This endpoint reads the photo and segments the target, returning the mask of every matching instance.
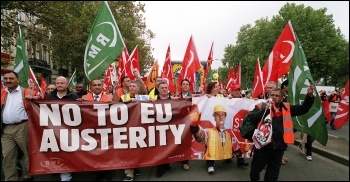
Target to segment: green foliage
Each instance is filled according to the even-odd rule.
[[[16,10],[24,13],[29,17],[34,14],[38,19],[36,25],[42,24],[46,29],[40,34],[48,35],[51,31],[50,42],[45,42],[52,52],[51,57],[53,61],[59,68],[63,66],[67,66],[77,70],[78,83],[83,77],[83,63],[85,48],[91,28],[101,4],[98,0],[90,2],[86,1],[24,1],[20,2],[12,1],[1,1],[1,10]],[[153,65],[152,49],[150,45],[150,41],[155,35],[151,30],[147,29],[143,15],[144,11],[144,4],[131,1],[109,1],[108,3],[117,23],[125,42],[129,54],[138,44],[141,70],[141,74],[145,74],[149,68]],[[14,46],[16,42],[12,39],[18,35],[17,26],[12,26],[17,24],[17,13],[13,12],[9,14],[2,11],[2,16],[1,36],[6,41],[2,41],[2,48],[7,49],[10,45]],[[28,33],[26,40],[41,42],[40,36],[34,38],[34,31],[32,34]],[[27,26],[28,32],[33,26]]]
[[[303,4],[299,5],[292,3],[286,3],[280,10],[278,15],[275,15],[270,21],[263,18],[256,21],[254,26],[248,24],[242,26],[238,35],[236,44],[226,46],[223,62],[224,66],[230,67],[234,64],[242,63],[242,87],[251,87],[254,78],[255,66],[255,61],[259,58],[262,69],[274,45],[286,24],[290,20],[295,32],[302,44],[303,49],[305,53],[310,70],[315,81],[319,81],[324,79],[324,85],[331,85],[339,87],[344,87],[349,76],[349,61],[348,57],[349,53],[349,43],[340,32],[340,30],[335,28],[334,21],[332,15],[326,15],[327,9],[323,8],[315,10],[311,7],[305,7]]]

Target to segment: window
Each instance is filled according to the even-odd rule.
[[[47,47],[48,46],[44,45],[42,47],[42,61],[43,59],[46,63],[47,61]]]

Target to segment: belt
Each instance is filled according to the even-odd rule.
[[[19,121],[21,122],[17,122],[12,124],[8,124],[2,123],[5,125],[18,125],[24,123],[28,121],[28,119],[24,120]]]

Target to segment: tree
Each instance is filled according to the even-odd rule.
[[[52,52],[51,57],[54,63],[60,68],[65,65],[77,69],[77,74],[79,83],[83,77],[83,58],[86,44],[92,24],[101,5],[101,2],[95,1],[91,2],[83,1],[50,1],[46,2],[42,1],[28,1],[18,2],[6,1],[1,3],[1,10],[15,10],[26,13],[29,16],[33,15],[38,18],[36,24],[42,24],[46,31],[44,34],[50,36],[49,46]],[[155,36],[153,32],[146,27],[145,20],[142,13],[145,13],[144,4],[130,1],[112,1],[108,2],[126,44],[128,51],[132,50],[138,44],[141,69],[141,74],[145,74],[152,65],[154,59],[151,52],[150,40]],[[5,11],[2,11],[2,16],[1,37],[9,41],[2,41],[2,48],[7,48],[3,46],[15,45],[11,37],[16,37],[16,25],[18,20],[16,11],[6,15]],[[33,40],[33,37],[26,37],[27,40]],[[27,27],[29,32],[30,27]]]
[[[303,4],[299,5],[292,3],[286,3],[280,10],[278,15],[275,15],[270,21],[265,18],[255,21],[255,27],[249,24],[242,26],[238,35],[236,45],[229,45],[225,48],[225,52],[223,62],[224,65],[229,67],[233,64],[237,64],[240,60],[242,63],[242,84],[247,83],[247,87],[251,87],[253,79],[256,58],[259,58],[263,67],[274,45],[287,22],[291,20],[294,30],[302,44],[311,72],[316,81],[324,79],[324,85],[345,86],[350,71],[344,67],[349,65],[348,53],[349,43],[341,33],[340,29],[335,27],[332,15],[326,15],[327,9],[323,8],[315,10],[311,7],[305,7]]]

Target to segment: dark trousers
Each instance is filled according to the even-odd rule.
[[[250,176],[251,181],[259,181],[260,179],[260,173],[264,168],[267,164],[266,173],[265,171],[264,181],[277,181],[278,179],[280,169],[284,152],[284,149],[275,149],[263,147],[264,148],[258,149],[255,148],[251,165]]]
[[[157,172],[160,173],[165,173],[166,170],[170,168],[170,167],[169,163],[164,163],[166,164],[157,165]]]
[[[245,159],[241,157],[240,157],[238,158],[237,159],[237,165],[243,165],[245,163]]]
[[[312,154],[312,144],[314,140],[314,139],[311,135],[307,135],[307,143],[305,143],[306,155],[307,156],[311,156]]]
[[[213,160],[207,160],[207,167],[209,168],[210,167],[214,167],[215,165],[215,161]]]
[[[332,112],[331,113],[331,119],[332,119],[330,123],[330,126],[334,126],[333,125],[336,115],[336,113]]]

